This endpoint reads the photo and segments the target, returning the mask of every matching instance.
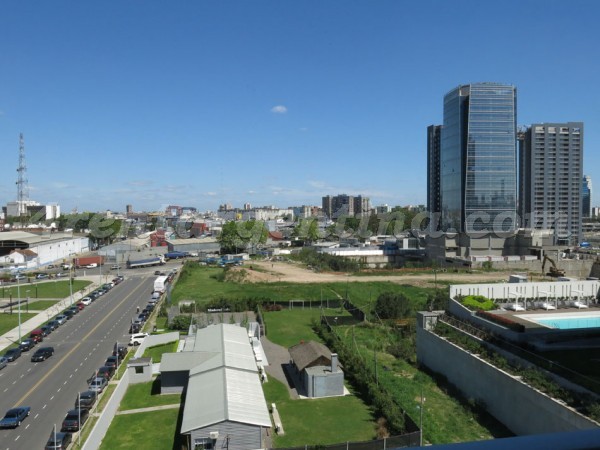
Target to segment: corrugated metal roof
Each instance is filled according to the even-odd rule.
[[[225,421],[231,421],[266,427],[271,427],[271,422],[258,374],[241,370],[222,367],[217,369],[190,376],[181,428],[181,432],[184,433]]]
[[[219,352],[179,352],[177,353],[165,353],[162,355],[161,366],[161,372],[188,371],[202,364],[211,359],[221,360],[222,359]]]
[[[254,355],[246,328],[228,324],[218,324],[198,330],[194,346],[194,352],[179,353],[188,361],[191,355],[213,355],[191,368],[181,429],[182,433],[228,420],[258,426],[270,427],[271,423],[262,388]],[[162,355],[164,364],[166,355]]]

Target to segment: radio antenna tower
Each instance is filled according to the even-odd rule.
[[[19,213],[19,217],[20,216],[26,215],[27,209],[25,202],[29,200],[29,192],[28,181],[26,175],[27,168],[25,158],[25,150],[23,134],[20,132],[19,151],[19,165],[17,169],[18,174],[17,187],[18,190],[17,195]]]

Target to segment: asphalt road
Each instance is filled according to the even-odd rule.
[[[32,351],[26,352],[18,359],[0,371],[0,415],[13,406],[31,406],[31,415],[15,430],[0,430],[0,449],[14,450],[21,449],[43,449],[55,423],[58,432],[67,411],[73,408],[78,393],[87,389],[87,380],[112,352],[115,342],[126,345],[129,341],[128,329],[137,306],[144,307],[151,296],[154,277],[147,272],[133,272],[123,271],[126,279],[65,323],[36,346],[34,350],[42,346],[52,346],[55,350],[54,356],[43,362],[35,363],[30,362]]]

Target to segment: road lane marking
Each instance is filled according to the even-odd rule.
[[[51,369],[15,403],[14,407],[24,403],[25,399],[33,393],[54,371],[58,369],[71,354],[75,352],[77,348],[83,344],[101,325],[111,317],[112,313],[109,313],[86,335],[65,355],[61,359],[55,366]],[[133,295],[138,291],[139,291],[144,283],[142,282],[135,289],[113,308],[113,312]],[[96,348],[100,345],[98,342]],[[61,392],[59,388],[57,392]]]

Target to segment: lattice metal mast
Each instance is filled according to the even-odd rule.
[[[17,194],[17,199],[19,203],[19,209],[20,215],[24,215],[24,211],[27,211],[26,207],[23,203],[29,200],[29,195],[28,182],[26,174],[27,169],[26,165],[25,156],[25,150],[23,134],[21,132],[20,136],[19,149],[19,165],[17,169],[18,175],[18,179],[16,183],[18,191]]]

